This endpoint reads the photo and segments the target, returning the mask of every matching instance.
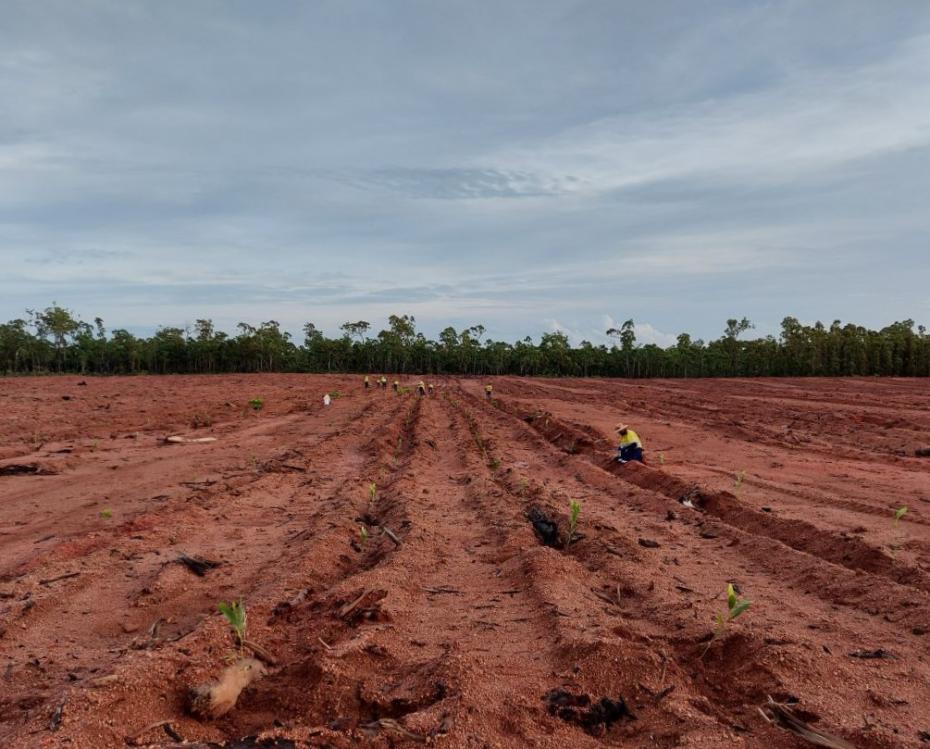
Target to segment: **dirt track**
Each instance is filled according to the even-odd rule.
[[[495,402],[482,398],[483,380],[438,379],[434,397],[363,391],[357,377],[276,376],[0,379],[0,743],[10,747],[178,746],[159,722],[199,748],[257,735],[281,739],[238,746],[414,746],[423,738],[446,747],[801,747],[812,745],[764,722],[757,709],[771,695],[817,729],[843,737],[855,747],[921,747],[930,722],[930,460],[913,454],[930,446],[930,384],[911,380],[762,380],[641,382],[494,379]],[[215,603],[240,598],[248,605],[250,637],[277,661],[226,718],[204,723],[184,714],[186,688],[218,676],[235,646]],[[580,538],[566,549],[543,546],[526,515],[535,506],[564,525],[571,500],[582,502]],[[584,726],[565,718],[591,716],[591,708],[549,707],[545,696],[553,691],[625,702],[630,714]],[[623,418],[646,440],[648,466],[611,464],[611,428]],[[706,645],[729,581],[753,604],[716,642]],[[223,563],[200,578],[176,561],[182,552]],[[165,445],[167,434],[217,437],[213,443]],[[321,394],[335,389],[343,394],[325,409]],[[265,400],[260,414],[246,407],[254,396]],[[892,515],[901,505],[910,509],[898,524]]]

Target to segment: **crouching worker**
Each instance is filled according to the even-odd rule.
[[[626,463],[630,461],[636,461],[643,462],[643,453],[644,447],[639,435],[626,424],[621,424],[616,428],[620,438],[617,461],[620,463]]]
[[[493,396],[493,385],[489,384],[485,386],[485,395],[487,400],[491,400]]]

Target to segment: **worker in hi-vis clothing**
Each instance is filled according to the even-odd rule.
[[[639,435],[626,424],[620,424],[616,427],[620,438],[617,461],[620,463],[626,463],[633,460],[643,462],[643,453],[644,447]]]

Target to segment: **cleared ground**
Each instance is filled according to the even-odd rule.
[[[813,380],[639,381],[493,379],[495,400],[483,399],[484,380],[438,378],[434,397],[363,390],[359,377],[261,376],[0,379],[0,739],[6,747],[243,746],[412,746],[425,739],[447,747],[803,747],[811,744],[764,721],[757,710],[771,696],[816,729],[842,737],[856,747],[922,747],[930,722],[930,462],[914,453],[930,446],[930,383],[913,380]],[[217,676],[236,648],[216,602],[241,598],[247,604],[250,639],[275,659],[266,677],[243,692],[235,711],[206,723],[184,714],[186,689]],[[563,538],[570,501],[581,502],[580,538],[566,548],[545,547],[527,517],[534,508],[558,523]],[[648,466],[611,464],[612,428],[620,419],[631,423],[646,441]],[[753,606],[707,647],[728,581],[734,583]],[[200,578],[176,560],[183,554],[222,562]],[[164,444],[166,435],[217,438],[211,443]],[[341,394],[325,409],[322,394],[339,390]],[[252,398],[264,399],[260,413],[247,407]],[[279,738],[234,744],[253,735]]]

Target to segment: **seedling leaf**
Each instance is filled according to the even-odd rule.
[[[729,619],[732,620],[736,618],[749,609],[751,605],[751,601],[745,600],[741,600],[730,609]]]
[[[228,622],[236,635],[240,650],[245,640],[247,620],[245,607],[242,601],[234,602],[219,602],[218,609]]]

